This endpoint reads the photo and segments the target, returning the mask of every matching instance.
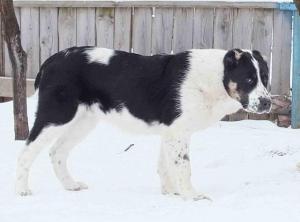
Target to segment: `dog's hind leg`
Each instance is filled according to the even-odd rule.
[[[65,189],[68,190],[76,191],[89,188],[84,183],[75,181],[70,174],[67,167],[67,159],[71,150],[85,138],[97,124],[97,115],[90,109],[82,105],[78,107],[78,110],[75,119],[71,121],[66,132],[60,136],[53,146],[51,147],[50,154],[51,159],[54,171],[57,177],[62,184]]]
[[[34,161],[42,149],[46,147],[46,145],[52,143],[57,136],[62,133],[63,127],[59,126],[60,127],[49,125],[51,126],[45,126],[45,124],[40,123],[38,119],[37,119],[31,131],[28,139],[24,149],[20,155],[18,159],[17,169],[16,176],[16,193],[23,196],[30,195],[31,192],[28,186],[28,179],[31,166]]]
[[[70,124],[76,117],[78,102],[73,92],[74,90],[71,85],[67,86],[61,86],[45,87],[42,91],[40,88],[39,94],[38,107],[35,122],[30,132],[25,148],[19,156],[16,175],[16,192],[20,195],[30,195],[31,193],[28,186],[28,182],[29,172],[32,164],[42,149],[50,145],[63,135]]]

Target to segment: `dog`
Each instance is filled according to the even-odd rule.
[[[66,162],[70,151],[96,126],[99,121],[108,121],[123,129],[139,133],[153,133],[161,135],[161,149],[158,167],[158,171],[161,181],[161,190],[163,194],[175,194],[185,199],[199,200],[207,197],[194,189],[191,183],[191,170],[189,152],[189,141],[193,132],[205,129],[223,118],[226,114],[231,114],[242,108],[248,111],[258,113],[268,113],[271,108],[271,98],[267,89],[269,72],[267,63],[258,51],[235,49],[230,50],[206,49],[195,49],[175,54],[146,56],[115,50],[87,46],[85,47],[73,47],[57,53],[45,61],[36,77],[35,85],[38,95],[38,103],[35,122],[31,130],[24,149],[18,160],[16,184],[16,193],[23,196],[31,194],[28,184],[29,171],[33,162],[44,146],[51,145],[50,154],[55,174],[66,190],[76,191],[88,188],[85,184],[74,180],[68,171]]]

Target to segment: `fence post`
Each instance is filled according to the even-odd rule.
[[[294,29],[293,34],[293,63],[292,94],[292,128],[300,128],[300,17],[298,11],[294,11],[294,21],[293,25]]]
[[[291,122],[292,128],[300,128],[300,17],[298,12],[294,3],[279,3],[279,7],[277,7],[281,10],[287,10],[294,11],[293,17],[293,58],[292,89],[292,124]]]

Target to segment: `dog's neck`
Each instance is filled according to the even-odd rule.
[[[223,58],[227,51],[223,50],[191,50],[190,71],[187,73],[186,78],[182,86],[182,95],[191,100],[197,101],[200,103],[204,103],[207,107],[211,106],[212,112],[217,112],[217,116],[220,116],[234,113],[235,112],[242,108],[241,104],[236,100],[231,97],[227,92],[225,88],[223,83],[224,73]]]

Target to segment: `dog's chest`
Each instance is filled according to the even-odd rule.
[[[217,98],[206,97],[205,95],[199,95],[192,98],[192,94],[188,100],[184,101],[182,108],[183,111],[181,117],[176,120],[175,123],[181,126],[186,128],[186,130],[193,131],[204,129],[214,124],[219,121],[225,116],[229,114],[233,113],[239,110],[241,106],[238,102],[226,96]]]

